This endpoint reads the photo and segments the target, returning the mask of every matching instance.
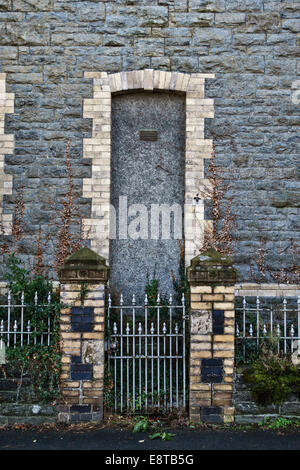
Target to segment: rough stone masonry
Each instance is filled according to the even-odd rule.
[[[48,198],[55,199],[65,192],[66,176],[64,157],[66,140],[70,140],[74,181],[81,195],[82,179],[91,177],[91,160],[82,158],[82,139],[91,137],[92,119],[83,119],[83,100],[93,96],[92,80],[84,77],[84,71],[118,72],[150,68],[168,71],[214,73],[216,78],[206,80],[205,97],[214,99],[215,118],[205,120],[205,138],[214,140],[217,163],[234,176],[233,191],[235,195],[233,211],[237,216],[236,236],[238,241],[234,262],[239,272],[239,281],[248,280],[248,258],[257,249],[260,237],[265,237],[270,248],[284,247],[290,238],[300,241],[299,142],[300,104],[292,97],[299,84],[300,3],[295,1],[265,0],[119,0],[115,1],[17,0],[0,0],[0,71],[1,86],[0,139],[4,162],[1,166],[1,188],[4,222],[10,221],[18,186],[23,183],[28,239],[24,246],[23,258],[30,259],[33,254],[32,238],[40,228],[45,231],[54,212]],[[90,217],[91,199],[80,197],[81,216]],[[45,258],[48,263],[52,255],[50,245]],[[274,268],[278,261],[274,255]]]

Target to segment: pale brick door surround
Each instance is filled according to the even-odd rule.
[[[12,214],[3,213],[3,196],[12,194],[13,180],[12,175],[4,172],[4,165],[5,155],[14,153],[14,134],[5,134],[4,124],[5,122],[5,115],[8,114],[14,113],[14,93],[10,93],[6,92],[6,73],[0,73],[0,221],[5,234],[7,235],[11,234]]]
[[[92,158],[92,178],[83,178],[83,197],[92,199],[91,212],[91,217],[83,220],[85,229],[91,242],[91,249],[109,261],[110,206],[111,176],[111,101],[113,93],[126,93],[134,91],[165,92],[183,93],[186,97],[186,139],[185,162],[185,193],[184,216],[185,258],[187,267],[191,260],[200,250],[203,243],[203,237],[205,226],[210,221],[204,221],[204,204],[203,199],[195,203],[195,196],[200,193],[204,183],[204,159],[212,157],[212,140],[204,138],[204,118],[214,118],[213,99],[204,99],[205,78],[214,78],[214,74],[169,72],[150,69],[115,73],[111,74],[104,72],[85,72],[85,78],[93,80],[93,98],[84,100],[83,117],[93,119],[92,137],[83,140],[83,158]]]

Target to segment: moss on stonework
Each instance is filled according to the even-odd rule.
[[[69,281],[79,280],[83,281],[83,279],[96,281],[97,279],[101,281],[106,281],[108,277],[109,267],[105,265],[107,264],[104,258],[86,247],[79,250],[75,253],[68,257],[65,261],[62,267],[59,271],[59,277],[60,281],[64,280]]]
[[[237,271],[232,265],[232,260],[227,256],[213,249],[209,249],[194,257],[191,261],[191,265],[187,269],[187,274],[189,282],[203,283],[208,282],[211,284],[215,282],[218,283],[215,285],[225,284],[229,282],[231,284],[236,282],[237,276]],[[198,277],[200,272],[205,273],[205,277]]]
[[[208,266],[212,265],[231,266],[232,264],[232,259],[227,256],[211,248],[201,253],[195,257],[192,261],[192,266],[194,259],[197,264],[201,263],[203,265],[208,265]]]
[[[249,366],[243,369],[242,375],[244,380],[250,387],[251,394],[256,403],[262,405],[275,404],[279,404],[288,400],[289,396],[294,395],[299,401],[300,397],[300,365],[294,365],[288,357],[281,357],[274,353],[263,351],[255,361]]]
[[[105,265],[106,263],[104,258],[93,251],[87,247],[83,247],[75,253],[71,255],[65,260],[65,264],[68,265],[75,263],[73,264],[94,264]]]
[[[210,270],[210,267],[214,269],[221,269],[224,267],[232,266],[232,259],[227,256],[212,249],[208,249],[195,257],[191,261],[191,268],[198,266],[202,266],[208,270]]]

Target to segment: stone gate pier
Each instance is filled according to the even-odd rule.
[[[213,250],[208,250],[192,259],[191,264],[187,270],[187,274],[190,285],[191,298],[190,319],[190,358],[189,417],[192,422],[229,423],[234,421],[234,408],[232,404],[234,364],[234,287],[237,277],[237,270],[233,268],[231,259]]]
[[[59,274],[61,286],[61,301],[64,305],[61,310],[60,327],[60,335],[62,359],[61,386],[63,398],[59,411],[58,419],[62,422],[87,421],[100,421],[103,417],[104,358],[105,302],[104,291],[109,269],[106,265],[104,258],[95,253],[88,248],[83,248],[76,253],[67,258]]]

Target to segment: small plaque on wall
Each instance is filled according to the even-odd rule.
[[[88,332],[93,331],[93,327],[94,311],[93,307],[72,307],[71,310],[71,331],[76,332]]]
[[[140,140],[147,141],[157,141],[158,134],[156,129],[140,129],[139,132]]]

